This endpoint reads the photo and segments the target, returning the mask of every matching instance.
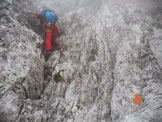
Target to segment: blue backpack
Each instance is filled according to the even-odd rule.
[[[49,22],[51,22],[56,23],[57,22],[57,18],[54,12],[50,11],[46,10],[48,11],[45,11],[44,15],[46,19],[47,24]]]

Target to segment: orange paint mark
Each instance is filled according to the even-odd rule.
[[[142,98],[140,94],[136,94],[135,93],[134,98],[133,100],[136,105],[141,105],[142,101]]]

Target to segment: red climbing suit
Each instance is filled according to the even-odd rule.
[[[46,26],[45,29],[45,36],[46,50],[47,52],[53,49],[52,45],[52,41],[54,44],[56,49],[57,48],[59,47],[59,42],[56,40],[57,36],[57,35],[59,31],[58,27],[55,26],[55,24],[51,24],[50,26],[47,26],[46,20],[44,18],[44,25]]]
[[[45,33],[46,37],[45,42],[46,40],[46,51],[48,51],[52,50],[52,40],[56,46],[55,48],[57,48],[59,46],[59,42],[56,40],[58,32],[60,31],[58,29],[54,24],[50,26],[45,28]]]

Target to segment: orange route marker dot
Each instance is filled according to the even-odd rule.
[[[140,94],[136,94],[135,93],[134,98],[133,100],[136,105],[141,105],[142,103],[142,98]]]

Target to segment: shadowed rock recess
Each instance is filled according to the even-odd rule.
[[[25,9],[33,9],[29,0],[0,0],[0,122],[162,122],[162,62],[162,16],[157,8],[153,9],[143,8],[134,2],[127,0],[127,4],[121,4],[123,0],[97,0],[93,3],[82,4],[87,0],[73,4],[78,4],[79,8],[64,10],[64,6],[60,10],[60,16],[59,25],[65,33],[59,39],[62,49],[54,52],[46,63],[40,47],[43,41],[40,36],[39,27],[39,23],[36,18],[26,14]],[[140,94],[142,99],[142,104],[136,105],[133,101],[135,94]],[[59,0],[57,5],[56,11],[59,11]]]

